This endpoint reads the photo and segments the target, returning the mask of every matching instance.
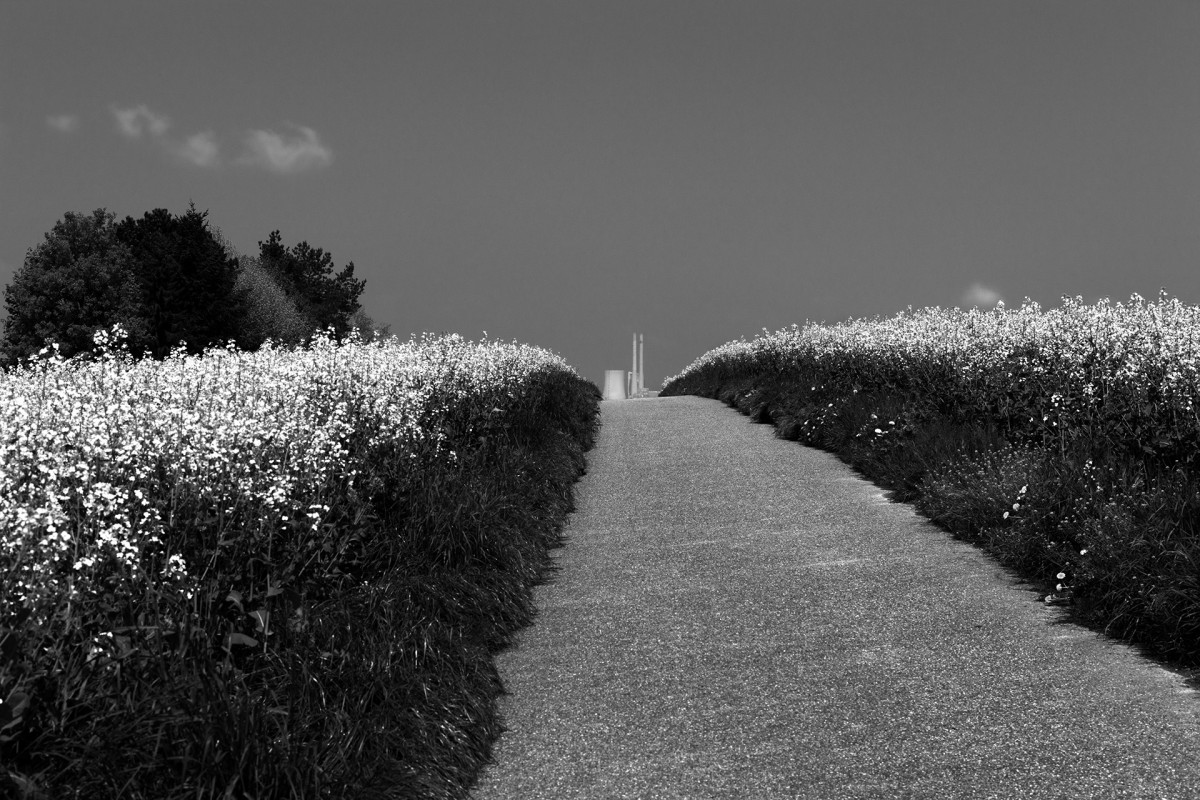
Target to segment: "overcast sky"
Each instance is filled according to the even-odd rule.
[[[357,266],[367,312],[400,334],[428,330],[516,339],[553,349],[598,384],[605,369],[628,367],[631,332],[644,332],[648,385],[654,386],[709,348],[765,327],[893,313],[908,306],[1018,304],[1025,295],[1051,306],[1063,294],[1124,299],[1133,291],[1152,297],[1162,285],[1188,303],[1200,302],[1200,7],[1198,0],[721,2],[605,1],[488,2],[65,2],[0,0],[0,283],[7,284],[27,252],[64,213],[106,207],[122,218],[162,206],[178,214],[193,200],[243,253],[278,228],[287,245],[303,240]]]

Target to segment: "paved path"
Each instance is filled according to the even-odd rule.
[[[713,400],[670,398],[603,403],[601,436],[589,459],[555,582],[538,589],[539,618],[499,660],[510,693],[502,705],[509,727],[473,796],[480,800],[554,798],[1168,798],[1200,797],[1200,699],[1179,677],[1140,658],[1134,651],[1067,623],[973,547],[957,542],[901,504],[893,504],[828,454],[783,441]]]

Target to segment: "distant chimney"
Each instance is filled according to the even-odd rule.
[[[644,343],[643,334],[638,333],[638,363],[637,367],[638,383],[638,391],[639,395],[645,390],[644,377]]]
[[[645,393],[644,374],[644,338],[642,334],[634,333],[632,337],[631,358],[631,368],[628,372],[621,370],[606,370],[603,396],[605,400],[614,400],[641,397]]]
[[[630,368],[629,391],[629,397],[637,397],[637,333],[634,333],[634,367]]]
[[[634,333],[632,340],[632,367],[629,381],[630,387],[629,392],[631,397],[638,397],[644,389],[644,375],[643,371],[644,355],[644,343],[642,334]]]

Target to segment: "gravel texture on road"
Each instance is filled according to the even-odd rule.
[[[561,572],[535,593],[540,616],[497,661],[509,694],[501,705],[508,728],[472,796],[478,800],[604,798],[1200,798],[1200,698],[1181,677],[1141,657],[1136,651],[1067,622],[993,561],[884,495],[829,454],[784,441],[716,401],[691,397],[604,402],[601,432],[556,560]]]

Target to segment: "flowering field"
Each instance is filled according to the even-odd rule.
[[[1048,311],[1029,301],[1019,309],[969,310],[931,308],[880,319],[792,327],[714,348],[667,382],[663,394],[700,394],[732,403],[761,422],[773,422],[780,436],[828,448],[960,536],[979,542],[1042,588],[1047,602],[1067,604],[1077,618],[1186,663],[1200,663],[1200,335],[1200,309],[1163,295],[1151,302],[1134,295],[1129,302],[1088,305],[1070,298]]]
[[[62,360],[51,353],[0,378],[0,763],[13,764],[8,781],[80,789],[89,797],[371,796],[372,780],[427,796],[457,796],[489,749],[497,724],[488,710],[498,688],[488,654],[530,617],[528,591],[542,573],[595,427],[597,391],[556,356],[539,348],[449,336],[342,343],[320,340],[305,350],[218,351],[137,362],[123,353],[117,329],[97,358]]]

